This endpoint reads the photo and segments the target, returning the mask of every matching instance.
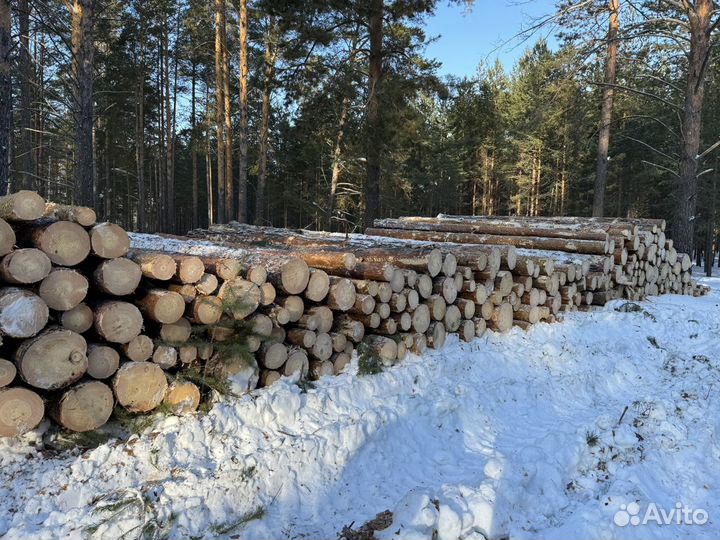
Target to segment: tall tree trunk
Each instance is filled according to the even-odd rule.
[[[34,170],[32,135],[32,81],[34,74],[30,49],[30,6],[28,0],[18,0],[18,13],[20,37],[19,65],[20,83],[20,103],[21,107],[20,122],[20,129],[19,162],[16,168],[19,185],[24,189],[33,189],[37,187],[33,174]]]
[[[192,229],[200,227],[199,220],[199,179],[198,168],[197,145],[197,118],[196,113],[197,101],[196,94],[197,72],[197,64],[193,59],[191,70],[191,140],[190,144],[191,148],[192,188]]]
[[[72,51],[72,69],[74,77],[75,93],[74,111],[75,127],[75,168],[74,172],[75,188],[75,200],[77,204],[95,208],[95,196],[93,138],[93,127],[94,105],[93,98],[94,68],[93,64],[94,58],[93,14],[94,0],[75,0],[71,6],[72,14],[72,33],[71,37]]]
[[[9,0],[0,0],[0,194],[4,194],[8,191],[10,176],[9,170],[10,158],[10,140],[12,109],[12,88],[10,66],[11,36],[11,8]]]
[[[217,222],[224,223],[226,219],[225,212],[225,140],[224,136],[225,126],[224,98],[223,57],[223,15],[225,8],[225,0],[215,0],[215,96],[215,103],[217,150],[217,184],[218,188],[217,207]]]
[[[260,143],[258,165],[258,181],[256,193],[255,223],[259,225],[265,223],[266,188],[267,184],[269,141],[269,130],[271,111],[271,96],[273,84],[276,53],[274,41],[276,37],[276,24],[275,19],[272,15],[269,19],[264,60],[265,68],[263,91],[260,136]]]
[[[381,155],[383,143],[381,109],[382,60],[383,18],[384,0],[370,0],[369,11],[369,30],[370,44],[368,90],[368,97],[366,115],[366,129],[367,159],[366,182],[364,191],[365,201],[365,212],[364,221],[366,226],[372,226],[374,219],[379,218],[380,204],[380,177]]]
[[[595,180],[592,215],[596,217],[602,217],[604,213],[604,203],[608,173],[608,156],[614,93],[614,87],[616,80],[616,67],[617,59],[619,20],[619,0],[609,0],[610,19],[607,40],[607,53],[605,69],[605,85],[603,91],[603,97],[599,133],[597,155],[596,176]]]
[[[235,203],[234,197],[233,166],[232,129],[231,104],[230,93],[230,64],[227,33],[227,18],[226,11],[223,9],[223,84],[225,136],[225,171],[226,197],[225,202],[226,218],[229,220],[234,219],[235,215],[234,209]]]
[[[248,17],[247,0],[239,0],[239,106],[240,110],[239,129],[239,161],[238,165],[239,173],[238,181],[237,220],[242,223],[247,222],[248,147]]]
[[[146,230],[146,215],[145,210],[146,206],[145,175],[145,133],[144,110],[145,64],[144,34],[141,34],[138,43],[140,43],[139,65],[139,69],[136,93],[135,153],[136,161],[137,191],[137,226],[140,231]]]
[[[214,213],[213,215],[215,195],[214,197],[213,176],[212,157],[210,137],[211,128],[210,121],[211,117],[210,110],[210,80],[205,80],[205,102],[204,125],[206,173],[207,205],[207,217],[208,225],[214,224]]]
[[[168,123],[168,144],[167,161],[168,165],[167,180],[167,195],[166,199],[167,213],[167,223],[166,228],[171,232],[175,232],[177,223],[177,219],[175,207],[175,183],[176,155],[176,140],[178,82],[178,52],[177,37],[180,31],[180,17],[176,15],[176,42],[173,57],[173,74],[172,97],[172,104],[168,103],[169,116]],[[168,102],[170,99],[170,88],[168,83]],[[167,50],[167,56],[169,57],[171,51]]]
[[[711,277],[713,265],[714,257],[713,243],[715,239],[716,211],[716,202],[717,184],[718,170],[716,166],[713,173],[712,188],[710,199],[710,211],[707,219],[706,230],[705,253],[704,268],[707,277]],[[716,160],[716,165],[720,162],[720,160]]]
[[[693,3],[688,3],[688,15],[690,27],[690,48],[682,126],[682,145],[678,176],[676,180],[676,190],[675,213],[673,223],[673,241],[678,251],[692,253],[694,234],[694,221],[696,204],[698,156],[700,147],[705,78],[711,55],[711,30],[713,10],[713,0],[697,0]]]

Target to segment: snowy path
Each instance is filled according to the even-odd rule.
[[[0,442],[0,536],[7,538],[115,538],[128,531],[127,539],[158,526],[158,537],[279,538],[335,538],[343,526],[355,521],[356,527],[387,508],[396,513],[393,525],[378,535],[384,538],[431,538],[434,529],[440,538],[718,538],[720,533],[720,279],[712,279],[713,292],[705,298],[663,296],[641,304],[646,312],[621,313],[614,310],[619,301],[594,314],[572,314],[563,324],[539,324],[526,334],[516,328],[508,335],[489,334],[469,345],[452,338],[442,351],[411,359],[377,376],[326,378],[305,392],[288,382],[215,407],[209,414],[191,419],[163,418],[150,434],[124,442],[112,442],[81,454],[43,456],[34,449],[32,439]],[[612,520],[622,505],[638,503],[641,519],[650,502],[669,512],[678,503],[707,512],[707,524],[637,525],[617,526]]]

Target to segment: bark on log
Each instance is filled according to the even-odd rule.
[[[609,241],[585,240],[572,240],[553,238],[522,236],[483,235],[468,233],[449,233],[426,231],[387,229],[367,229],[365,233],[377,236],[383,236],[404,239],[443,242],[478,244],[509,245],[530,249],[540,249],[604,255],[610,252]]]
[[[43,329],[48,322],[49,314],[48,306],[40,297],[28,290],[12,287],[0,288],[0,334],[16,338],[27,338],[35,335]]]
[[[130,412],[140,413],[149,411],[157,407],[163,400],[166,394],[168,386],[165,374],[159,365],[148,362],[129,362],[122,365],[114,376],[112,387],[119,404]]]
[[[49,202],[45,206],[43,217],[56,221],[72,221],[84,227],[90,227],[95,225],[97,217],[95,212],[92,208],[80,206],[65,205]]]
[[[22,387],[0,388],[0,437],[16,437],[24,434],[35,428],[43,419],[45,410],[43,399],[36,393]]]
[[[14,358],[20,377],[31,386],[45,390],[53,390],[65,387],[79,380],[87,370],[88,362],[86,354],[87,346],[84,338],[78,334],[68,330],[52,328],[45,331],[36,337],[24,341],[15,352]]]
[[[29,284],[36,283],[47,277],[51,270],[51,262],[47,255],[39,249],[33,248],[26,248],[13,251],[6,255],[0,263],[0,278],[5,281],[12,284]]]
[[[52,309],[59,311],[67,311],[77,306],[86,298],[89,286],[87,278],[75,270],[64,268],[54,268],[49,274],[40,284],[38,291],[39,295],[51,310]]]
[[[96,256],[107,259],[112,259],[125,256],[128,252],[130,247],[130,241],[127,232],[121,227],[113,223],[105,222],[96,225],[89,231],[92,253]]]
[[[94,430],[105,424],[112,413],[114,405],[114,398],[113,393],[109,386],[99,381],[88,381],[80,383],[65,391],[61,396],[50,408],[50,413],[54,420],[67,429],[77,432],[84,432]]]

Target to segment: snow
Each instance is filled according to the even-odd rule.
[[[209,413],[192,417],[161,417],[143,435],[109,442],[89,451],[54,454],[36,448],[39,433],[0,442],[0,535],[7,539],[94,538],[134,538],[156,526],[168,538],[335,538],[345,525],[359,526],[387,508],[394,513],[392,526],[376,534],[381,539],[581,538],[716,538],[720,536],[720,419],[720,278],[700,279],[713,288],[707,297],[661,296],[641,303],[642,311],[618,312],[619,300],[596,312],[568,314],[562,323],[537,325],[526,333],[516,328],[504,336],[490,332],[468,345],[451,336],[444,349],[410,359],[375,376],[356,376],[354,363],[344,375],[326,378],[304,389],[285,379],[266,390],[220,401]],[[708,512],[707,524],[633,524],[632,516],[653,504],[670,511],[678,504]]]

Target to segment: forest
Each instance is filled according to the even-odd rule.
[[[445,213],[500,215],[594,215],[667,218],[678,249],[712,257],[718,231],[717,203],[720,157],[720,65],[711,55],[720,37],[720,8],[716,0],[558,0],[556,11],[519,29],[513,45],[526,49],[516,65],[487,64],[481,57],[473,77],[440,77],[438,62],[428,55],[425,22],[439,4],[436,0],[65,0],[0,0],[0,192],[32,189],[51,199],[95,207],[99,216],[133,230],[176,232],[231,221],[296,228],[355,231],[381,217]],[[484,10],[484,3],[456,0],[457,10]],[[550,46],[542,35],[556,35],[558,46]]]

